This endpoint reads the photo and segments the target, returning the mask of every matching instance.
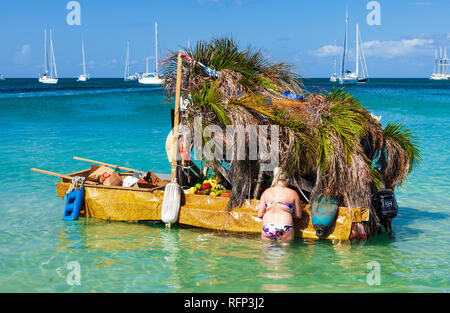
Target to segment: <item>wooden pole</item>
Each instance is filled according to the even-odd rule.
[[[30,170],[41,173],[49,175],[58,177],[62,179],[66,179],[71,181],[76,177],[74,176],[70,176],[61,174],[48,171],[40,169],[35,168],[31,168]],[[96,185],[95,183],[87,181],[84,181],[84,184],[91,185]]]
[[[172,153],[171,182],[165,188],[163,201],[161,209],[161,218],[165,223],[167,228],[171,229],[171,224],[177,220],[180,208],[181,198],[181,191],[177,179],[177,164],[178,142],[178,129],[180,110],[181,85],[182,63],[181,55],[179,52],[177,60],[177,70],[176,91],[175,102],[173,135],[175,139],[174,146]]]
[[[120,166],[106,163],[98,161],[82,158],[80,157],[72,156],[72,158],[77,160],[89,162],[111,167],[133,172],[136,172],[137,170]]]
[[[29,170],[33,171],[38,172],[49,175],[55,176],[60,178],[69,179],[67,180],[72,180],[74,177],[57,173],[52,172],[35,168],[32,168]]]
[[[181,85],[182,63],[182,58],[179,52],[177,60],[177,71],[176,90],[175,101],[174,122],[174,126],[173,133],[175,140],[175,147],[172,151],[172,161],[171,178],[172,180],[176,179],[176,171],[178,143],[178,130],[180,107],[181,89]]]

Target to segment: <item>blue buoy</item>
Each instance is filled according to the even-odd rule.
[[[82,187],[78,190],[73,190],[67,195],[67,199],[64,213],[63,218],[63,220],[69,221],[76,220],[79,218],[79,214],[84,197],[84,187]]]
[[[314,201],[311,206],[311,220],[313,225],[316,230],[316,235],[321,238],[325,233],[333,224],[335,220],[336,215],[338,211],[338,204],[335,199],[322,196],[318,196]]]

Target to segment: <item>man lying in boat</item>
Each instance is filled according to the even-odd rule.
[[[273,182],[271,187],[265,190],[260,199],[258,214],[258,217],[262,218],[262,229],[261,238],[264,240],[292,240],[294,237],[294,226],[293,219],[294,217],[300,219],[302,215],[302,202],[295,190],[288,188],[289,179],[287,173],[280,169],[278,169],[274,176]]]

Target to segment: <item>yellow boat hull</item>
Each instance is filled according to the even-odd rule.
[[[85,186],[85,202],[80,215],[88,218],[92,217],[112,221],[161,221],[161,208],[164,191],[159,190],[152,191],[124,190],[90,187]],[[260,233],[262,228],[261,219],[257,217],[258,199],[247,200],[242,207],[236,208],[227,213],[226,209],[229,198],[184,194],[178,220],[179,224],[215,230],[251,233]],[[332,240],[348,240],[350,236],[352,223],[368,221],[369,217],[369,211],[365,209],[360,209],[344,207],[339,207],[338,215],[334,224],[324,238]],[[311,214],[309,204],[303,208],[302,220],[294,220],[294,225],[296,237],[318,239],[311,221]],[[66,182],[56,183],[58,197],[63,198],[71,184]]]

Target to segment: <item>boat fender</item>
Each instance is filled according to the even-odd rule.
[[[181,190],[180,186],[176,181],[172,181],[165,186],[164,194],[163,199],[161,210],[161,220],[168,225],[175,223],[178,219],[181,203]]]
[[[318,237],[323,237],[325,233],[333,224],[338,211],[338,204],[335,199],[322,196],[320,196],[315,199],[311,205],[311,221]]]

